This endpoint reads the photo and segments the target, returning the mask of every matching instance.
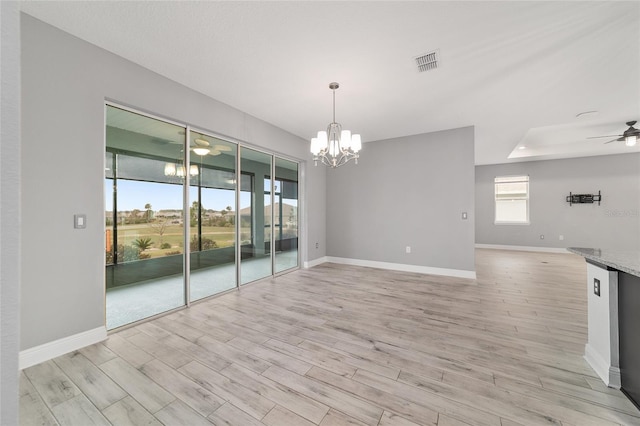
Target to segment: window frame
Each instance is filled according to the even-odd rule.
[[[495,176],[494,181],[494,225],[530,225],[530,175],[503,175],[501,176]],[[508,221],[498,220],[498,186],[502,184],[517,183],[522,183],[526,183],[526,196],[524,199],[526,203],[526,219],[521,221]],[[512,198],[501,198],[500,201],[511,200],[523,200],[523,198],[517,197]],[[503,179],[503,181],[498,181],[499,179]]]

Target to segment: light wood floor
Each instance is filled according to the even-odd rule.
[[[598,425],[627,424],[640,425],[640,413],[619,391],[606,388],[582,358],[586,336],[586,292],[584,260],[574,255],[477,250],[477,281],[330,264],[295,272],[268,282],[258,283],[179,312],[111,335],[107,341],[29,368],[21,373],[21,424],[212,425],[424,425]]]

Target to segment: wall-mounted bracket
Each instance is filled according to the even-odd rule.
[[[602,198],[601,192],[598,190],[598,194],[572,194],[570,191],[570,195],[566,197],[566,201],[569,202],[570,206],[573,204],[592,203],[596,202],[600,205]]]

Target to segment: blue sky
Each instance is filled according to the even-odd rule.
[[[118,211],[124,211],[136,209],[143,211],[146,203],[150,203],[154,211],[169,209],[182,209],[182,186],[165,184],[124,180],[118,180]],[[235,209],[235,192],[230,190],[210,189],[203,189],[202,194],[202,206],[207,209],[222,210],[229,206]],[[109,211],[113,211],[113,201],[111,197],[112,191],[112,180],[105,180],[105,194],[107,194],[105,202],[105,210]],[[190,200],[197,200],[197,193],[195,188],[191,188]]]
[[[118,183],[118,211],[144,210],[145,204],[150,203],[153,211],[182,208],[182,185],[135,181],[120,179]],[[224,210],[228,205],[235,211],[235,191],[219,189],[202,188],[202,204],[205,209]],[[113,211],[112,188],[112,180],[105,178],[105,211]],[[250,206],[250,194],[246,192],[240,192],[241,209]],[[197,199],[197,189],[191,186],[190,198],[191,202]],[[283,200],[287,204],[297,206],[297,200]]]

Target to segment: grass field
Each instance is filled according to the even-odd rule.
[[[118,244],[131,245],[137,238],[151,238],[152,242],[151,247],[144,252],[153,258],[163,256],[168,253],[183,252],[183,227],[179,225],[166,226],[162,238],[154,228],[144,223],[142,224],[122,225],[118,226]],[[219,248],[233,246],[235,239],[235,227],[224,227],[202,226],[202,237],[214,240]],[[171,244],[171,248],[162,249],[160,248],[163,243]],[[193,237],[197,232],[197,229],[193,227],[190,233]]]

